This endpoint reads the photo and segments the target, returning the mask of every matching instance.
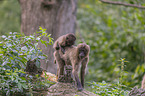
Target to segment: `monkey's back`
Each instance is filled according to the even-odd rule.
[[[70,47],[66,47],[65,52],[66,53],[62,55],[62,57],[64,60],[67,66],[68,65],[73,65],[71,63],[76,61],[73,60],[76,60],[77,56],[78,58],[77,53],[77,47],[76,46],[72,46]],[[62,54],[62,53],[61,52],[61,54]]]

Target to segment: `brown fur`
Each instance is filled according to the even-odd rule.
[[[74,45],[76,38],[74,35],[75,34],[69,33],[68,34],[60,36],[54,43],[53,47],[55,50],[59,50],[59,48],[58,44],[63,48],[72,46],[73,45]]]
[[[145,76],[144,74],[141,86],[142,89],[145,89]]]
[[[78,91],[79,89],[80,91],[83,90],[84,84],[84,80],[85,70],[87,66],[89,59],[89,54],[90,48],[87,44],[83,43],[79,44],[77,47],[73,46],[72,46],[66,49],[65,54],[64,54],[59,50],[58,49],[60,57],[64,60],[63,63],[64,61],[66,65],[72,65],[72,70],[73,68],[72,72],[73,76],[74,77],[77,84]],[[81,78],[81,82],[80,82],[78,74],[79,68],[81,64],[82,62],[81,71],[81,75],[80,73]],[[59,71],[62,67],[63,70],[64,66],[65,65],[60,65],[60,68],[58,68]]]
[[[58,38],[54,43],[53,47],[55,50],[59,50],[60,48],[60,51],[64,54],[66,49],[70,47],[75,43],[76,37],[75,38],[74,34],[70,33],[69,34],[63,35]],[[54,63],[57,63],[57,75],[59,79],[60,75],[63,75],[64,68],[63,70],[65,64],[64,60],[60,57],[59,51],[54,51],[53,56],[54,54]]]

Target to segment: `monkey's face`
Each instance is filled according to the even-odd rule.
[[[81,59],[85,58],[88,54],[90,49],[88,45],[84,43],[78,45],[78,49],[79,53],[78,51],[79,55],[80,60]]]
[[[74,45],[76,38],[73,34],[69,33],[71,34],[66,35],[66,46],[69,46]]]
[[[79,48],[79,58],[82,59],[87,55],[87,51],[84,47],[80,47],[82,48]]]

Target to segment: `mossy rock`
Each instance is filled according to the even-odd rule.
[[[59,82],[49,88],[48,91],[47,96],[97,96],[97,95],[91,92],[85,90],[81,91],[77,91],[77,89],[74,84],[70,83],[61,83]]]

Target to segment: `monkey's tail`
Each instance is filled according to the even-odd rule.
[[[145,76],[144,74],[141,86],[142,89],[145,89]]]

